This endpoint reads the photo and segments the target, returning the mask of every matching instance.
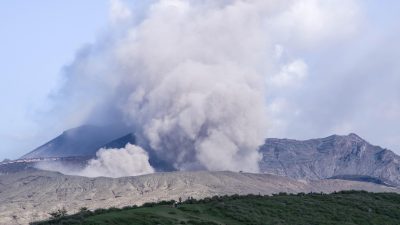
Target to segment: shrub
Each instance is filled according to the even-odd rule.
[[[141,206],[144,207],[153,207],[157,205],[157,203],[151,202],[147,202],[149,203],[145,203]]]
[[[56,219],[64,217],[67,215],[67,211],[64,206],[62,209],[59,209],[55,211],[49,213],[49,215],[50,215],[52,219]]]

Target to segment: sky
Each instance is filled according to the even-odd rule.
[[[334,134],[356,133],[370,142],[400,153],[400,46],[400,26],[398,26],[400,5],[398,1],[375,1],[371,0],[359,1],[349,1],[333,0],[326,4],[319,5],[317,0],[290,1],[282,7],[290,8],[265,26],[273,36],[274,51],[278,56],[277,73],[265,77],[267,118],[270,124],[265,137],[274,137],[304,139],[322,137]],[[140,21],[146,5],[154,1],[124,1],[136,10],[132,17],[132,12],[117,4],[112,4],[108,1],[52,1],[48,0],[28,1],[15,0],[0,3],[0,106],[0,160],[7,158],[17,158],[56,136],[64,130],[76,126],[79,122],[64,123],[64,115],[60,112],[49,114],[54,106],[72,101],[53,97],[67,86],[71,91],[66,93],[81,93],[70,86],[65,79],[66,68],[76,65],[87,46],[94,45],[101,49],[108,37],[112,36],[125,26],[115,29],[113,24],[128,19]],[[318,24],[318,17],[327,24]],[[322,6],[317,10],[313,6]],[[239,24],[236,29],[241,29]]]
[[[7,157],[14,158],[19,156],[35,146],[40,144],[50,136],[40,137],[39,133],[43,133],[38,125],[37,114],[48,106],[48,97],[57,86],[61,79],[60,72],[67,63],[72,61],[77,50],[87,43],[93,42],[100,31],[106,26],[109,2],[105,1],[90,0],[82,2],[77,0],[56,2],[50,0],[28,1],[4,1],[0,3],[0,50],[0,59],[1,63],[0,74],[0,103],[1,107],[0,114],[0,159]],[[54,132],[51,136],[57,135]]]

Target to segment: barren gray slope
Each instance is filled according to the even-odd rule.
[[[286,139],[267,139],[264,145],[260,148],[260,152],[264,155],[260,167],[262,172],[270,173],[289,177],[297,179],[321,179],[351,175],[372,177],[377,178],[388,184],[400,186],[400,157],[391,151],[370,144],[355,134],[351,134],[346,136],[333,135],[326,138],[301,141]]]
[[[105,208],[113,206],[119,207],[153,201],[192,197],[197,198],[203,198],[207,196],[231,194],[244,194],[255,193],[268,194],[282,192],[328,192],[352,189],[380,192],[398,192],[398,189],[378,185],[370,183],[338,180],[304,181],[297,181],[289,178],[265,174],[256,174],[225,172],[182,172],[160,173],[136,177],[127,177],[114,179],[110,178],[90,178],[74,176],[68,176],[53,172],[38,171],[34,172],[26,172],[0,176],[0,224],[26,224],[30,221],[46,218],[49,212],[65,206],[71,213],[85,206],[91,209],[100,208]]]

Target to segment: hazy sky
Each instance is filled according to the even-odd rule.
[[[278,53],[301,59],[283,67],[280,78],[290,77],[291,70],[296,71],[297,80],[275,79],[266,78],[267,93],[266,100],[269,110],[268,115],[271,125],[269,137],[283,137],[303,139],[326,136],[334,133],[343,134],[354,132],[374,144],[389,148],[400,154],[400,25],[400,2],[388,0],[380,1],[368,0],[364,1],[353,1],[357,11],[353,21],[339,21],[332,27],[338,30],[317,30],[313,35],[323,35],[322,43],[313,45],[313,37],[297,37],[311,40],[309,44],[299,43],[296,37],[286,38],[283,44],[277,42]],[[20,156],[55,136],[68,127],[50,126],[46,120],[47,112],[53,103],[49,96],[62,86],[63,79],[62,74],[63,68],[74,60],[75,54],[87,44],[92,43],[107,29],[110,18],[109,1],[90,0],[56,1],[47,0],[29,1],[14,0],[0,2],[0,160],[4,158],[15,158]],[[340,33],[341,28],[347,27],[347,22],[354,25],[350,31],[339,37],[334,33]],[[332,6],[332,10],[340,10],[340,7]],[[129,1],[131,5],[135,5],[135,1]],[[337,5],[344,1],[337,0]],[[303,0],[309,2],[314,0]]]

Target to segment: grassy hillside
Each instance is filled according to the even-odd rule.
[[[282,194],[271,196],[259,196],[255,195],[241,196],[228,196],[208,198],[201,200],[187,200],[173,208],[173,202],[148,203],[141,207],[136,206],[119,209],[97,210],[93,212],[82,210],[81,213],[49,221],[34,223],[35,225],[58,224],[116,225],[147,224],[218,224],[240,225],[245,224],[263,224],[316,225],[331,224],[350,225],[355,224],[400,225],[400,195],[392,193],[371,193],[360,191],[346,191],[332,194],[302,194],[292,195]]]

